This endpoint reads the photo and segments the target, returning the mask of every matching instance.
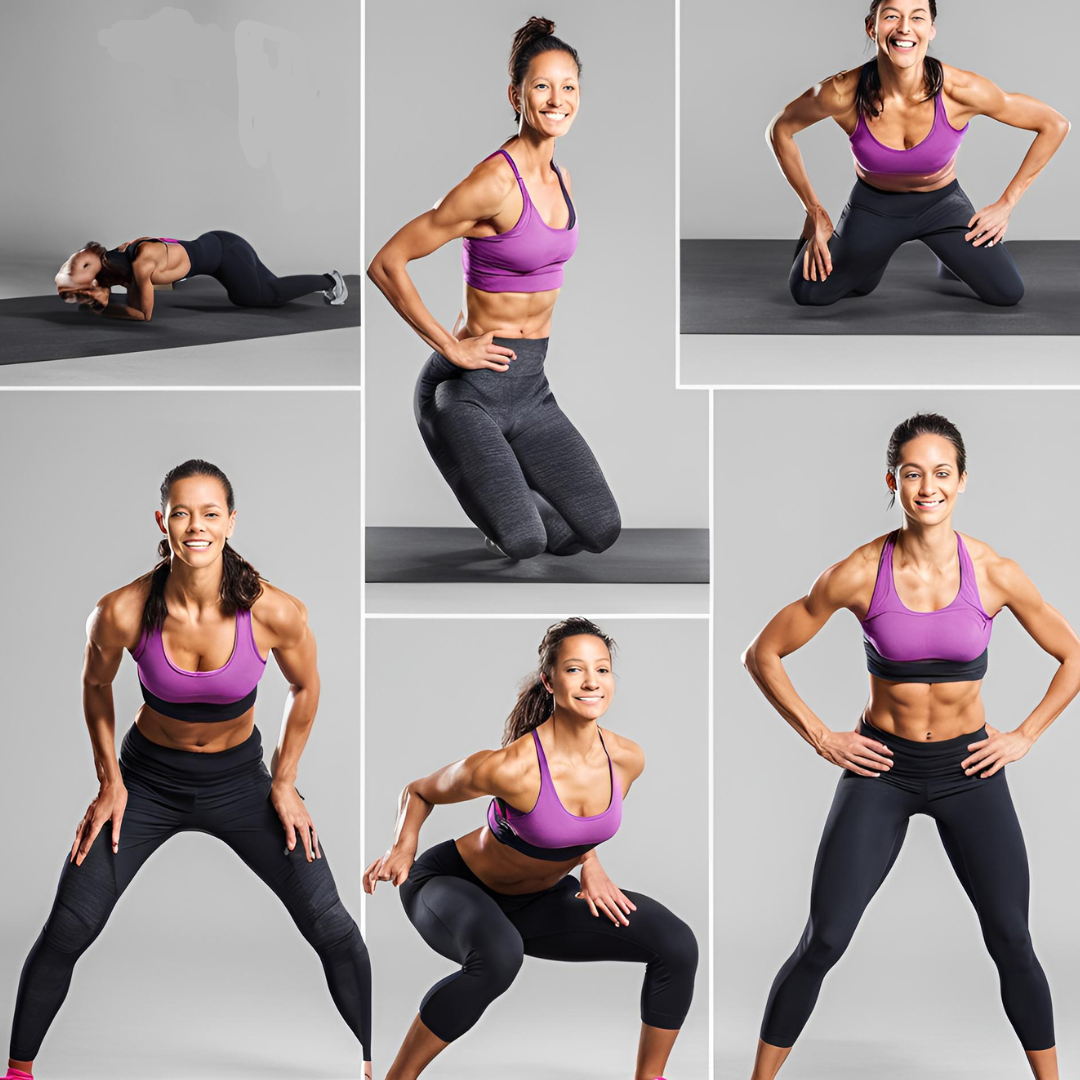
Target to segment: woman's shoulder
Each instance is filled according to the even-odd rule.
[[[963,533],[959,533],[965,549],[973,562],[985,567],[989,570],[1005,570],[1010,565],[1015,566],[1014,561],[1001,555],[986,542]]]
[[[600,729],[606,749],[614,764],[635,777],[642,772],[645,762],[645,756],[643,750],[639,744],[632,740],[607,729]]]
[[[307,610],[303,602],[267,581],[260,578],[261,593],[252,604],[250,609],[252,618],[275,631],[289,636],[287,632],[300,630],[307,622]]]
[[[150,574],[146,574],[125,585],[102,596],[98,601],[88,621],[88,632],[90,637],[100,644],[104,643],[119,644],[126,646],[137,640],[141,632],[143,612],[150,589]]]
[[[816,84],[815,91],[819,102],[830,115],[839,115],[854,107],[862,69],[861,65],[856,67],[842,70]]]

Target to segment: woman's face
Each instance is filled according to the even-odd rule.
[[[588,721],[596,721],[607,711],[616,690],[609,649],[600,638],[592,635],[578,635],[564,639],[560,644],[557,661],[550,676],[545,676],[545,686],[553,695],[556,708],[565,714],[571,714]]]
[[[155,515],[160,528],[166,534],[173,557],[195,569],[205,567],[221,559],[226,539],[232,535],[235,522],[235,511],[230,513],[227,506],[227,497],[222,483],[213,477],[195,476],[175,481],[171,486],[166,507]]]
[[[899,69],[915,68],[924,61],[931,41],[935,38],[936,32],[927,0],[887,0],[878,9],[875,20],[867,32],[877,45],[879,58],[885,58]]]
[[[519,87],[510,87],[511,104],[522,114],[524,123],[544,136],[554,138],[565,134],[569,129],[577,113],[579,104],[578,68],[572,57],[564,51],[547,51],[533,58],[523,84]]]
[[[58,293],[62,296],[71,292],[88,288],[96,285],[96,278],[102,267],[101,259],[91,251],[83,249],[70,256],[55,277]]]
[[[957,497],[965,489],[967,474],[959,472],[956,450],[952,443],[940,436],[928,434],[915,437],[901,447],[900,464],[895,473],[888,473],[888,482],[891,489],[896,492],[905,515],[909,520],[927,526],[947,520],[953,511]]]

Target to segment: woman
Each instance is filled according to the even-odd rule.
[[[964,281],[986,303],[1005,307],[1019,303],[1025,288],[1010,254],[1002,245],[1014,206],[1060,147],[1069,130],[1069,122],[1051,107],[1025,95],[1006,93],[982,76],[946,65],[926,54],[936,35],[937,0],[873,0],[864,24],[877,55],[857,71],[844,71],[815,86],[786,107],[771,123],[767,138],[785,176],[805,208],[806,218],[799,250],[789,276],[790,291],[798,305],[829,305],[844,297],[865,295],[876,289],[893,254],[905,242],[920,239],[938,256],[940,275]],[[1000,199],[976,212],[956,179],[955,160],[971,119],[985,115],[1012,127],[1038,132],[1028,153]],[[830,117],[848,134],[855,159],[856,183],[836,230],[812,186],[794,137],[799,131]]]
[[[543,371],[552,317],[563,280],[563,266],[575,251],[578,230],[569,174],[554,164],[555,141],[571,127],[579,107],[579,63],[576,51],[554,35],[552,21],[534,17],[516,34],[511,52],[509,96],[519,133],[483,161],[434,208],[402,227],[374,257],[367,273],[406,322],[435,351],[421,370],[413,407],[427,448],[467,515],[485,535],[490,550],[513,559],[527,559],[546,551],[558,555],[603,551],[616,541],[621,528],[619,511],[592,451],[555,401]],[[451,333],[429,313],[409,276],[406,264],[462,237],[466,305]]]
[[[190,460],[168,472],[161,487],[161,561],[151,573],[103,597],[90,618],[83,673],[83,700],[100,788],[79,825],[50,916],[24,965],[15,1008],[8,1077],[29,1077],[41,1043],[65,997],[75,963],[102,930],[116,902],[147,858],[171,836],[190,829],[210,833],[228,844],[277,895],[321,959],[334,1003],[370,1058],[370,970],[367,952],[356,925],[340,901],[313,822],[295,787],[299,761],[314,721],[319,692],[315,642],[302,603],[266,582],[227,542],[235,527],[234,492],[223,471],[204,461]],[[253,715],[257,686],[271,650],[291,687],[281,732],[268,773]],[[144,700],[116,758],[112,685],[126,648],[136,662]]]
[[[644,895],[619,891],[601,867],[594,848],[619,830],[623,799],[645,766],[641,749],[634,743],[598,726],[614,695],[613,641],[591,622],[574,617],[549,627],[539,649],[540,669],[522,691],[506,723],[502,750],[479,752],[409,784],[402,794],[392,849],[366,869],[363,886],[371,894],[380,880],[399,886],[407,915],[429,946],[462,967],[427,992],[386,1080],[414,1080],[439,1053],[473,1026],[490,1003],[511,986],[525,955],[572,961],[613,959],[647,964],[641,999],[642,1024],[635,1080],[653,1080],[661,1074],[691,1002],[698,950],[692,930],[663,906]],[[416,859],[420,827],[436,805],[491,796],[486,825],[459,839],[439,844]],[[569,872],[580,866],[580,884]]]
[[[109,317],[148,322],[153,314],[155,285],[170,284],[195,275],[209,275],[222,283],[232,304],[247,307],[277,307],[306,294],[318,292],[332,305],[343,305],[348,295],[344,279],[336,270],[326,274],[277,277],[264,266],[249,242],[231,232],[211,231],[189,242],[169,238],[141,237],[109,251],[97,242],[90,242],[67,260],[55,278],[59,295],[68,303],[78,303]],[[127,287],[126,303],[111,303],[113,286]]]
[[[1051,1000],[1045,976],[1033,951],[1028,930],[1028,869],[1024,843],[1009,794],[1003,767],[1022,758],[1080,690],[1080,641],[1064,618],[1046,602],[1020,568],[982,542],[953,531],[953,511],[967,480],[965,448],[959,430],[944,417],[926,413],[897,426],[888,446],[886,483],[904,511],[901,529],[864,545],[822,574],[807,596],[780,611],[748,647],[743,662],[770,703],[824,759],[844,769],[818,851],[806,933],[774,981],[763,1022],[753,1080],[772,1080],[808,1020],[825,974],[843,954],[865,908],[897,858],[911,814],[924,813],[934,818],[952,865],[978,913],[985,942],[998,969],[1004,1006],[1038,1080],[1058,1079]],[[863,625],[871,695],[855,731],[832,732],[796,693],[781,660],[805,644],[843,607],[853,612]],[[986,724],[981,688],[993,620],[1006,606],[1043,650],[1060,663],[1043,699],[1014,731],[1005,732]]]

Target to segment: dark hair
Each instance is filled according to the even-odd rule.
[[[598,637],[614,657],[616,645],[614,640],[603,632],[596,624],[583,617],[571,617],[551,625],[547,630],[538,648],[539,662],[537,670],[526,679],[521,688],[517,702],[505,722],[502,745],[506,746],[543,723],[552,713],[551,695],[544,686],[542,676],[550,679],[554,672],[560,646],[565,639],[581,635]]]
[[[856,105],[862,115],[876,118],[883,111],[880,76],[876,57],[861,67],[856,95]],[[940,61],[928,55],[924,62],[924,87],[926,99],[932,99],[942,92],[944,81],[943,69]],[[868,31],[873,25],[884,0],[871,0],[870,10],[866,17],[865,24]],[[932,22],[936,22],[937,14],[936,0],[928,0]]]
[[[263,592],[259,573],[231,547],[226,540],[223,551],[223,572],[220,589],[222,610],[225,615],[235,614],[238,609],[249,610]],[[171,551],[167,536],[158,543],[158,554],[161,560],[144,579],[149,579],[150,589],[144,606],[142,623],[145,632],[150,633],[161,628],[167,614],[164,592],[171,566]],[[218,480],[224,488],[229,514],[235,509],[233,488],[225,473],[215,465],[200,459],[191,459],[167,471],[160,488],[162,510],[167,506],[172,485],[180,480],[196,476],[205,476]]]
[[[580,77],[581,64],[577,51],[572,47],[554,35],[555,23],[547,18],[532,16],[525,25],[515,32],[509,60],[509,69],[512,85],[519,87],[524,83],[530,64],[536,56],[549,51],[562,51],[569,55],[574,61]],[[520,122],[521,114],[515,111],[514,122]]]
[[[107,259],[107,251],[103,245],[94,241],[89,241],[83,248],[98,256],[102,264],[102,268],[95,277],[99,286],[110,288],[121,285],[130,284],[131,276],[129,272],[114,265]]]
[[[950,442],[956,451],[958,471],[962,476],[966,471],[966,452],[962,435],[956,426],[944,416],[934,413],[919,413],[897,425],[890,438],[887,451],[887,467],[890,473],[895,473],[901,463],[901,453],[904,445],[915,438],[924,435],[935,435],[943,438]],[[893,493],[890,509],[895,501],[895,493]]]

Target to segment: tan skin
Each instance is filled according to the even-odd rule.
[[[965,238],[976,247],[998,244],[1005,238],[1012,211],[1034,180],[1054,156],[1070,130],[1070,123],[1052,107],[1026,95],[1005,92],[983,76],[944,64],[943,104],[950,125],[959,130],[976,116],[986,116],[1012,127],[1037,133],[1019,169],[997,201],[979,210],[970,220]],[[871,134],[884,145],[901,151],[916,146],[928,136],[935,122],[935,102],[925,97],[925,57],[937,31],[924,0],[892,0],[879,8],[875,22],[866,30],[876,49],[884,109],[878,117],[866,119]],[[855,101],[860,69],[851,69],[824,80],[785,107],[769,126],[766,137],[788,182],[799,197],[806,213],[803,238],[810,241],[804,253],[803,278],[823,282],[833,271],[828,242],[834,231],[832,221],[813,188],[794,136],[822,120],[833,119],[850,137],[859,122]],[[933,175],[866,173],[857,166],[857,175],[876,188],[892,191],[927,192],[947,186],[957,177],[952,163]]]
[[[72,285],[57,285],[59,296],[72,297],[96,314],[133,321],[149,322],[152,318],[154,303],[154,286],[172,284],[186,277],[190,271],[190,260],[182,244],[156,241],[141,244],[132,262],[133,280],[127,287],[126,304],[110,303],[110,289],[97,284],[97,277],[102,268],[101,258],[93,252],[83,248],[73,255],[66,266]],[[122,251],[139,240],[154,239],[141,237],[117,246]],[[92,300],[102,308],[90,306]]]
[[[165,590],[168,613],[162,628],[163,649],[176,666],[189,671],[209,671],[225,666],[234,649],[236,618],[221,611],[222,548],[235,529],[236,513],[228,510],[223,484],[213,477],[196,476],[174,482],[165,509],[155,512],[158,525],[168,541],[173,556]],[[289,851],[301,843],[309,863],[322,857],[316,828],[295,787],[299,762],[314,722],[320,691],[315,642],[302,602],[264,581],[262,593],[251,608],[253,636],[261,657],[272,653],[289,686],[281,732],[272,760],[271,800],[281,821]],[[149,583],[141,578],[103,597],[89,616],[83,670],[83,704],[100,788],[77,827],[69,859],[81,866],[102,828],[110,826],[114,854],[123,842],[122,825],[128,797],[117,759],[112,686],[125,652],[137,649],[142,633],[142,614]],[[234,720],[215,723],[187,723],[163,715],[143,704],[134,719],[140,733],[158,745],[194,753],[216,753],[241,744],[253,733],[254,708]],[[32,1062],[9,1061],[9,1067],[32,1073]]]
[[[579,634],[561,642],[553,671],[544,674],[544,686],[553,697],[554,715],[537,728],[559,800],[569,812],[581,817],[603,813],[611,799],[608,759],[598,736],[598,724],[614,696],[615,684],[609,651],[600,638]],[[418,849],[420,827],[436,805],[497,796],[525,813],[535,805],[540,791],[540,769],[530,733],[501,749],[480,751],[409,784],[402,793],[394,841],[389,851],[370,865],[364,875],[364,890],[372,895],[381,880],[397,886],[407,879]],[[581,898],[594,917],[629,926],[636,907],[607,876],[593,850],[581,858],[558,863],[534,859],[497,842],[486,825],[456,840],[457,849],[470,869],[487,887],[510,896],[551,888],[573,870],[580,867]],[[414,1080],[448,1044],[430,1032],[417,1014],[385,1080]],[[635,1080],[652,1080],[662,1074],[678,1032],[641,1025]],[[638,744],[601,728],[616,780],[625,796],[644,768],[644,756]]]
[[[834,731],[800,698],[784,669],[783,659],[810,641],[835,613],[845,608],[861,619],[870,606],[880,556],[887,537],[878,537],[824,572],[806,596],[782,609],[755,638],[744,654],[743,663],[772,706],[825,761],[865,776],[876,776],[890,769],[891,750],[881,742],[850,730]],[[885,478],[903,508],[904,520],[896,544],[893,565],[895,587],[902,604],[914,611],[933,611],[949,606],[961,588],[953,512],[968,478],[959,472],[953,444],[936,435],[921,435],[902,446],[900,467]],[[986,724],[987,738],[973,740],[961,765],[967,775],[986,778],[1023,757],[1080,691],[1080,640],[1063,616],[1044,600],[1020,567],[979,540],[962,536],[971,558],[983,607],[992,616],[1007,608],[1040,648],[1060,664],[1040,702],[1014,730],[1003,731]],[[979,681],[935,685],[894,683],[870,677],[870,695],[861,717],[880,730],[917,742],[946,740],[977,732],[986,722]],[[752,1080],[772,1080],[791,1050],[759,1042]],[[1059,1080],[1056,1049],[1026,1053],[1036,1080]]]
[[[425,257],[451,241],[464,237],[483,237],[509,232],[519,220],[524,206],[521,191],[509,163],[500,155],[482,162],[430,210],[411,221],[389,239],[372,260],[366,273],[407,323],[433,349],[461,368],[507,371],[515,356],[513,349],[493,344],[493,337],[531,339],[549,337],[554,308],[560,291],[490,293],[464,285],[464,306],[452,330],[447,330],[427,309],[409,275],[408,262]],[[578,69],[568,53],[553,50],[534,57],[522,85],[508,87],[510,103],[521,115],[518,135],[503,144],[514,160],[540,217],[552,228],[563,229],[569,224],[569,210],[552,165],[556,139],[568,131],[579,110]],[[569,171],[561,169],[565,186],[573,196]]]

